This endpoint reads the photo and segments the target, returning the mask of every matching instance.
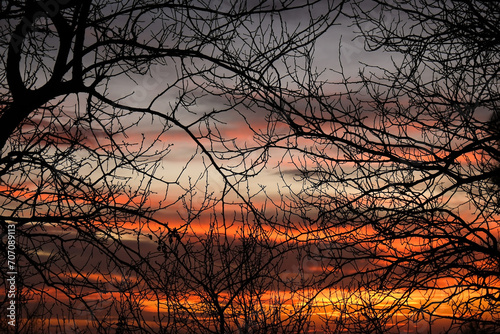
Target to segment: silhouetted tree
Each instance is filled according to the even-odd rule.
[[[5,233],[16,223],[17,332],[162,333],[236,332],[253,333],[317,331],[364,333],[414,331],[499,331],[500,289],[499,207],[498,202],[499,4],[488,1],[351,1],[345,17],[355,25],[366,51],[393,55],[389,62],[376,66],[362,65],[359,77],[353,80],[342,67],[327,80],[314,61],[314,42],[333,25],[343,10],[343,1],[114,1],[3,1],[0,6],[0,79],[0,222]],[[278,165],[283,184],[277,196],[252,180],[267,166],[270,155],[282,157]],[[2,294],[3,310],[11,300]],[[9,276],[5,270],[0,274],[5,285]],[[1,248],[9,247],[4,233]],[[6,263],[8,255],[2,251],[1,263]]]
[[[260,193],[248,187],[249,178],[261,170],[268,158],[267,148],[240,135],[229,136],[227,122],[234,127],[244,125],[250,133],[261,130],[259,124],[249,123],[260,117],[251,113],[271,99],[278,101],[283,77],[278,70],[305,53],[315,40],[335,22],[343,2],[311,1],[176,1],[26,0],[0,3],[0,48],[2,62],[0,68],[0,222],[5,233],[8,225],[16,224],[17,332],[31,333],[231,332],[259,332],[300,331],[309,326],[310,310],[299,293],[280,294],[284,254],[296,246],[276,241],[263,229],[265,216],[252,202]],[[4,234],[0,263],[6,263],[6,239]],[[10,299],[3,295],[1,306],[4,310]],[[2,281],[6,284],[7,271],[1,270]],[[304,22],[292,21],[299,13]],[[180,151],[171,145],[184,143]]]
[[[482,1],[353,1],[349,15],[367,52],[383,52],[386,62],[363,67],[357,80],[342,70],[331,74],[343,78],[336,83],[320,81],[321,75],[308,68],[309,75],[296,80],[297,90],[290,90],[283,97],[283,108],[274,114],[276,123],[266,135],[268,141],[286,151],[281,166],[292,162],[295,170],[282,167],[282,174],[291,192],[276,203],[288,216],[288,229],[307,236],[316,246],[309,254],[320,261],[336,263],[324,275],[325,295],[332,302],[324,304],[325,310],[338,311],[324,317],[330,327],[352,332],[427,331],[431,325],[438,331],[451,331],[468,324],[494,332],[500,328],[500,232],[497,179],[499,158],[497,117],[499,108],[500,8],[498,2]]]

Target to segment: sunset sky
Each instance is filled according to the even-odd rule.
[[[19,333],[77,333],[79,329],[148,332],[271,332],[341,333],[356,327],[402,333],[438,333],[467,318],[498,326],[499,248],[498,187],[491,182],[498,144],[490,120],[496,107],[496,78],[478,50],[478,68],[487,68],[477,82],[464,69],[464,89],[454,87],[455,74],[423,61],[410,72],[411,47],[404,56],[384,46],[369,52],[358,32],[374,28],[368,23],[355,24],[352,16],[375,5],[371,0],[345,7],[334,23],[321,16],[328,12],[327,1],[277,14],[264,10],[241,23],[228,3],[195,2],[192,8],[161,6],[139,10],[135,1],[118,1],[87,8],[90,14],[71,27],[64,71],[56,71],[64,33],[53,26],[86,12],[60,1],[36,22],[42,28],[28,31],[18,61],[25,95],[18,94],[7,60],[2,64],[2,120],[17,106],[40,102],[10,136],[0,158],[1,224],[17,224]],[[2,56],[14,58],[9,34],[21,31],[20,11],[0,18]],[[374,10],[368,15],[403,25],[393,34],[420,31],[399,22],[399,14]],[[81,90],[51,89],[59,72],[62,86],[81,74]],[[312,23],[317,30],[332,25],[311,44],[308,40],[318,31],[305,29]],[[48,100],[30,98],[47,87]],[[4,307],[11,298],[0,292]],[[452,43],[442,46],[456,52]]]

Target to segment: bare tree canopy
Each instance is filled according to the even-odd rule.
[[[325,280],[345,288],[329,294],[331,312],[357,314],[343,319],[330,315],[331,323],[351,331],[364,327],[370,333],[392,331],[449,331],[484,330],[488,332],[498,331],[500,304],[499,192],[498,182],[499,39],[500,8],[498,2],[480,1],[353,1],[347,14],[358,33],[358,37],[369,52],[382,52],[392,60],[382,65],[371,65],[368,58],[358,78],[347,77],[342,69],[338,71],[343,77],[338,86],[322,81],[301,81],[301,91],[290,92],[287,118],[279,119],[289,127],[285,132],[269,134],[269,138],[288,153],[299,172],[289,183],[295,200],[283,199],[280,204],[288,220],[284,225],[316,241],[309,256],[329,265]],[[301,181],[303,187],[292,186]]]
[[[488,1],[171,1],[31,0],[0,3],[0,207],[2,280],[7,290],[0,292],[0,307],[5,311],[14,304],[13,318],[3,317],[0,329],[20,333],[341,333],[423,333],[475,333],[500,331],[499,90],[500,4]],[[352,43],[364,57],[356,75],[348,73],[341,48]],[[334,55],[316,55],[335,35],[354,30],[355,40],[339,39],[339,66]]]
[[[228,137],[226,122],[253,130],[248,121],[249,111],[263,99],[279,93],[280,69],[307,52],[316,38],[333,24],[343,3],[281,1],[81,1],[51,0],[47,1],[7,1],[1,3],[1,132],[1,222],[6,234],[10,225],[16,224],[17,331],[26,333],[109,332],[222,332],[248,328],[258,323],[261,332],[303,330],[308,310],[298,307],[286,317],[280,310],[284,299],[298,301],[290,295],[269,292],[281,286],[275,280],[288,245],[271,240],[263,228],[262,214],[251,203],[252,194],[244,192],[247,179],[261,169],[267,158],[260,145],[242,142],[240,136]],[[6,309],[11,299],[5,295],[1,309]],[[306,24],[291,19],[300,13]],[[171,144],[188,143],[180,151]],[[10,275],[3,270],[2,279],[7,283]],[[2,321],[3,329],[11,329],[10,325]]]

